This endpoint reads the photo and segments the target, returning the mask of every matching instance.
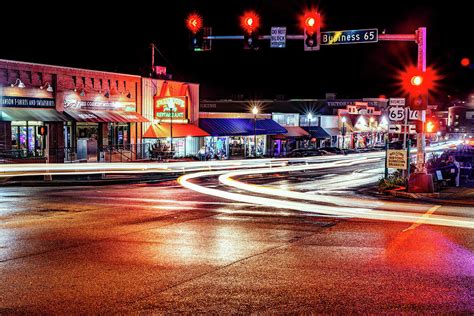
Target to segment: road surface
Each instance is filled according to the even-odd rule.
[[[95,187],[36,188],[14,187],[0,188],[0,313],[160,313],[164,312],[189,313],[313,312],[320,313],[383,312],[474,313],[473,230],[465,227],[437,226],[419,222],[407,223],[303,212],[285,208],[276,208],[207,195],[184,188],[174,181],[155,184],[130,184]],[[352,180],[363,187],[381,175],[380,162],[372,162],[362,166],[358,165],[263,175],[240,176],[231,179],[247,184],[290,190],[309,195],[362,199],[359,185],[347,185]],[[189,180],[202,187],[237,194],[252,195],[263,198],[269,196],[221,184],[217,176]],[[444,206],[429,216],[442,215],[473,217],[456,206]],[[418,205],[421,217],[427,205]],[[292,200],[299,203],[314,203],[314,201]]]

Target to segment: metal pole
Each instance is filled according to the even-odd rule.
[[[257,157],[257,149],[256,134],[256,123],[257,117],[258,116],[254,115],[254,149],[255,153],[254,157]]]
[[[149,46],[151,46],[152,54],[151,66],[152,70],[152,75],[155,71],[155,66],[154,68],[155,62],[155,45],[153,43]]]
[[[388,148],[389,146],[388,139],[386,136],[385,141],[385,163],[384,174],[384,178],[387,179],[388,177]]]
[[[170,155],[171,157],[169,158],[173,158],[173,124],[173,112],[171,106],[170,108]]]
[[[422,114],[421,125],[421,131],[417,135],[417,171],[420,172],[426,173],[425,164],[425,145],[426,147],[424,129],[425,118]],[[420,27],[417,31],[418,56],[417,65],[418,70],[425,72],[426,70],[426,27]]]
[[[342,131],[342,149],[344,149],[345,135],[345,122],[343,122]]]

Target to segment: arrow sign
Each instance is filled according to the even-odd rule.
[[[417,134],[416,129],[416,125],[408,125],[408,133],[411,134]]]
[[[396,124],[394,125],[389,125],[389,133],[401,133],[402,129],[402,125],[400,124]]]

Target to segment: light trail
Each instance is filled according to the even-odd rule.
[[[426,224],[459,227],[474,229],[474,222],[472,218],[455,216],[435,215],[428,217],[422,217],[429,206],[411,203],[403,203],[376,201],[330,196],[314,196],[303,193],[270,187],[266,187],[248,184],[231,179],[231,177],[253,174],[272,173],[309,170],[349,166],[369,162],[371,158],[365,157],[315,165],[292,166],[246,170],[239,170],[224,174],[224,171],[210,172],[203,172],[185,175],[179,178],[178,182],[186,188],[205,194],[236,201],[255,204],[275,208],[285,208],[305,212],[323,214],[329,216],[353,217],[365,219],[404,222],[412,223],[422,221]],[[324,202],[332,205],[307,203],[235,193],[204,187],[193,183],[188,180],[202,177],[217,176],[222,183],[246,191],[261,194],[315,202]],[[399,211],[407,206],[424,213]],[[382,208],[392,209],[392,211],[379,210]]]

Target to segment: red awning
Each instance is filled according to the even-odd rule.
[[[132,122],[149,122],[148,120],[136,112],[118,111],[77,111],[70,110],[64,112],[71,117],[76,121],[81,122],[96,122],[100,123],[105,122],[121,122],[125,123]]]
[[[288,132],[284,134],[278,134],[274,136],[274,138],[279,139],[284,139],[288,137],[292,137],[296,138],[303,137],[309,137],[310,135],[307,131],[302,128],[298,126],[285,126],[285,128]]]
[[[181,124],[175,123],[177,124],[172,124],[172,136],[178,138],[182,138],[190,136],[193,137],[200,137],[209,136],[209,134],[195,125],[191,124]],[[143,136],[145,138],[167,138],[171,136],[171,123],[161,123],[159,124],[154,124],[150,126]]]

